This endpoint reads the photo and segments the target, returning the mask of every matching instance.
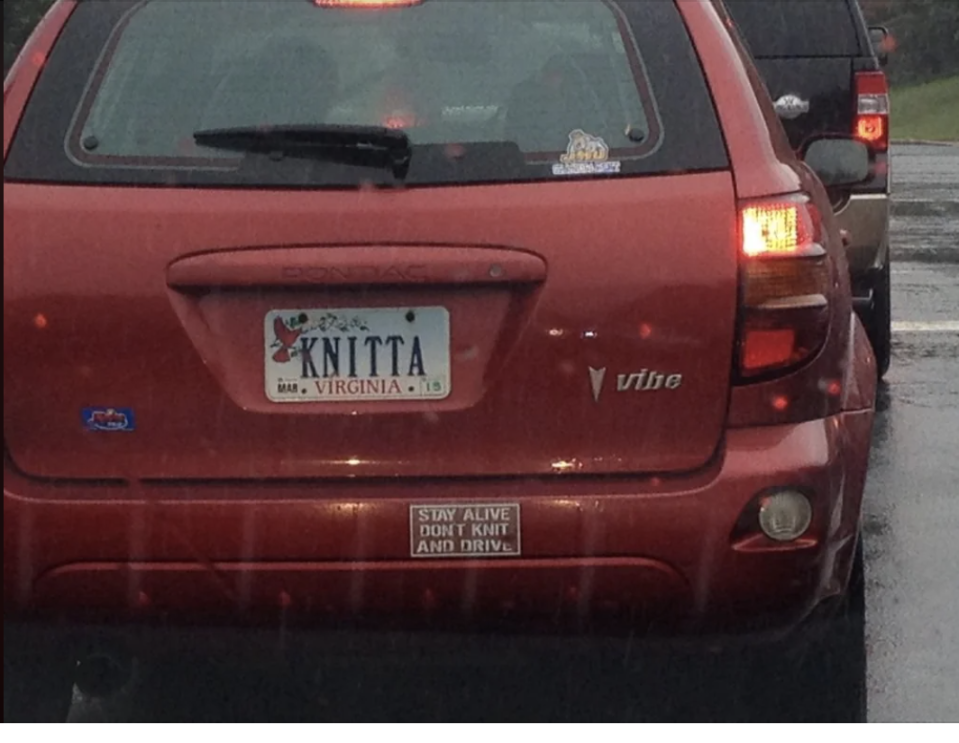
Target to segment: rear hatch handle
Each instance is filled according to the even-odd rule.
[[[334,246],[262,248],[213,252],[180,258],[168,267],[167,283],[173,289],[192,290],[217,287],[232,288],[318,286],[412,285],[416,284],[443,285],[535,284],[546,281],[547,265],[543,258],[523,250],[469,246],[427,246],[388,245],[384,246]]]

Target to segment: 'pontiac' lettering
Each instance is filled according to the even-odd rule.
[[[423,282],[429,280],[429,271],[426,265],[401,265],[384,267],[370,266],[339,267],[329,266],[288,266],[280,269],[283,280],[311,283],[380,283],[392,281],[397,282]]]

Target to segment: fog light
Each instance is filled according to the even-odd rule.
[[[783,542],[793,541],[803,535],[809,527],[812,519],[812,507],[807,497],[798,491],[790,490],[784,490],[773,493],[762,498],[760,502],[759,517],[759,523],[762,530],[768,537],[776,541]]]

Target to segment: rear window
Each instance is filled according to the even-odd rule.
[[[758,58],[779,57],[839,57],[858,56],[860,51],[855,19],[847,0],[724,0],[730,12],[753,55]]]
[[[198,185],[349,186],[393,177],[366,164],[331,163],[300,156],[281,158],[196,146],[193,136],[196,131],[225,128],[300,125],[379,126],[406,131],[413,146],[407,184],[465,183],[646,174],[723,168],[728,165],[720,130],[699,64],[675,4],[661,1],[537,0],[514,2],[424,0],[413,6],[375,9],[318,7],[312,0],[147,0],[88,0],[79,4],[40,78],[4,169],[8,180]]]

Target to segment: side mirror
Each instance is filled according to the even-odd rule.
[[[817,175],[827,188],[856,185],[865,181],[869,178],[871,166],[869,151],[865,144],[855,140],[843,138],[820,138],[812,141],[805,150],[803,160]]]
[[[884,67],[888,64],[889,56],[887,43],[890,37],[889,31],[886,27],[880,26],[874,26],[869,28],[869,34],[871,45],[880,65]]]

